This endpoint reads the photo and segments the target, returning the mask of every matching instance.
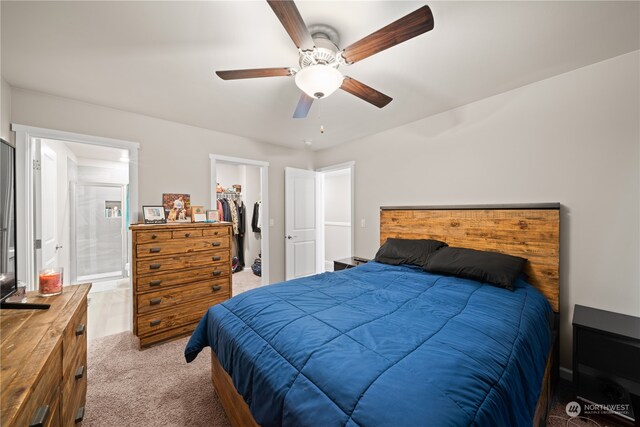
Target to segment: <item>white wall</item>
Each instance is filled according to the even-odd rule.
[[[325,254],[325,269],[328,271],[333,271],[333,260],[346,258],[352,256],[351,237],[351,169],[345,169],[339,171],[323,173],[324,226]]]
[[[120,184],[129,185],[129,166],[127,163],[81,158],[77,158],[78,168],[78,173],[77,180],[82,182],[93,183]]]
[[[366,219],[366,228],[356,227],[355,251],[358,255],[372,257],[379,245],[379,207],[386,205],[414,205],[561,202],[561,365],[568,368],[571,364],[571,322],[574,303],[640,316],[640,53],[636,51],[511,91],[394,129],[317,153],[316,166],[320,167],[352,160],[357,162],[355,200],[356,219]]]
[[[246,207],[246,213],[247,217],[246,224],[245,251],[245,259],[246,267],[249,268],[261,252],[261,234],[252,232],[251,224],[253,212],[254,203],[262,200],[261,193],[261,183],[260,168],[256,166],[241,166],[245,178],[242,190],[244,194],[244,200]]]
[[[14,137],[13,132],[10,131],[11,115],[11,98],[12,88],[2,77],[1,81],[0,92],[0,137],[13,144],[14,142]]]
[[[270,240],[270,278],[272,282],[284,280],[284,240],[275,237],[284,235],[284,166],[309,168],[312,162],[310,152],[281,147],[246,138],[86,103],[12,87],[11,108],[11,122],[19,124],[139,142],[139,212],[142,205],[162,203],[162,193],[190,193],[192,205],[208,206],[210,201],[210,153],[267,161],[270,163],[269,172],[270,217],[274,222],[271,232],[274,238]]]

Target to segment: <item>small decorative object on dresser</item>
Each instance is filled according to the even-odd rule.
[[[174,223],[162,225],[132,225],[133,311],[133,333],[140,338],[140,347],[146,347],[164,342],[191,333],[202,316],[210,306],[231,298],[231,223]]]
[[[183,194],[165,193],[163,196],[163,204],[166,215],[167,222],[189,222],[192,220],[187,216],[191,206],[190,195],[188,194]]]
[[[206,213],[206,220],[209,221],[219,221],[219,214],[217,210],[207,210]]]
[[[84,416],[87,385],[87,339],[86,335],[87,315],[87,297],[91,284],[66,286],[60,295],[45,298],[32,291],[26,294],[29,303],[48,302],[51,306],[47,311],[4,310],[0,312],[2,376],[0,380],[1,392],[0,426],[72,426],[81,422]]]
[[[582,412],[590,415],[615,414],[623,419],[635,421],[635,425],[640,425],[640,318],[578,305],[575,305],[573,319],[573,380],[578,398],[585,403]]]
[[[63,283],[63,267],[54,267],[41,270],[39,274],[39,290],[40,296],[53,296],[62,293]]]
[[[334,271],[345,270],[343,269],[353,268],[359,265],[367,263],[369,260],[365,258],[357,257],[352,257],[338,260],[334,260]]]
[[[145,224],[162,224],[167,222],[166,220],[164,207],[160,205],[156,206],[143,206],[143,215]]]
[[[207,220],[205,210],[203,206],[192,206],[191,209],[191,214],[192,222],[203,222]]]

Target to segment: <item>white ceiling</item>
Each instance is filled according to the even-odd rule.
[[[559,1],[555,2],[403,2],[399,1],[297,2],[306,24],[324,23],[335,27],[340,34],[342,48],[427,3],[433,9],[435,30],[340,70],[395,99],[382,110],[342,91],[314,104],[307,119],[291,118],[300,94],[291,77],[222,81],[212,72],[226,69],[297,66],[297,50],[265,1],[187,2],[2,2],[2,75],[11,85],[244,136],[281,145],[303,148],[305,139],[312,140],[316,150],[375,133],[558,74],[640,48],[640,2]],[[324,124],[325,134],[318,132]]]

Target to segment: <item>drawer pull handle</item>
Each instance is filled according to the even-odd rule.
[[[85,324],[81,324],[79,325],[78,325],[75,331],[75,335],[78,336],[80,336],[84,334],[85,330]]]
[[[213,286],[212,287],[212,291],[215,292],[219,291],[222,287],[219,285],[215,285]]]
[[[45,405],[47,406],[38,407],[35,412],[30,422],[29,427],[40,427],[44,426],[49,417],[50,413],[50,409],[49,405]]]
[[[222,274],[222,271],[213,271],[213,276],[218,276]]]
[[[84,376],[85,366],[83,365],[78,368],[75,373],[75,380],[80,379]]]
[[[152,264],[148,267],[153,270],[154,269],[159,269],[161,266],[161,264]]]
[[[222,258],[219,256],[213,256],[212,259],[214,261],[218,261]]]
[[[76,412],[75,419],[74,418],[75,423],[79,423],[83,421],[85,410],[84,406],[80,406]]]
[[[161,320],[154,320],[150,322],[150,326],[156,326],[160,324],[161,322]]]
[[[189,238],[191,235],[191,233],[185,233],[185,238]]]
[[[158,236],[156,234],[152,234],[151,237],[151,239],[157,239]]]
[[[160,280],[154,280],[149,283],[150,286],[158,286],[163,282]]]
[[[220,246],[221,244],[221,242],[212,242],[212,246],[215,247]]]
[[[161,252],[161,248],[150,248],[149,252],[152,253],[157,253]]]
[[[215,231],[214,234],[215,235],[217,236],[219,233],[218,231]]]
[[[156,299],[152,299],[149,301],[150,305],[155,305],[160,304],[160,303],[162,299],[163,298],[154,298]]]

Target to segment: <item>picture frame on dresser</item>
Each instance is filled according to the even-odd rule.
[[[166,219],[164,207],[161,205],[147,205],[143,207],[143,218],[145,224],[164,224],[167,222]]]

